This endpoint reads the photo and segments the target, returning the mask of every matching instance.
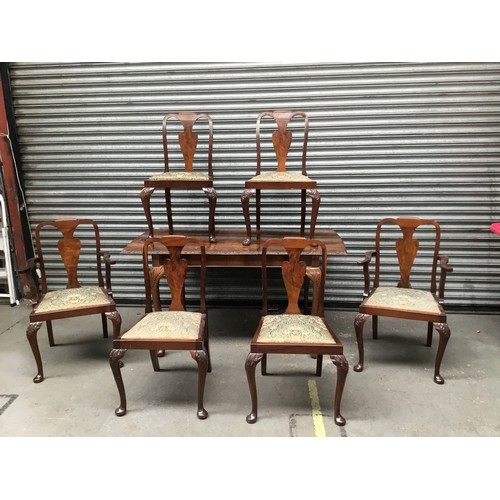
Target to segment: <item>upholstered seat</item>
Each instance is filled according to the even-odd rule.
[[[399,310],[403,309],[409,312],[433,314],[440,314],[440,310],[433,294],[427,291],[394,287],[378,287],[368,298],[364,303],[364,308],[378,308]]]
[[[199,172],[194,172],[178,171],[176,172],[165,172],[161,174],[149,177],[148,181],[167,181],[172,180],[179,181],[177,180],[198,181],[209,181],[210,179],[209,175]]]
[[[84,286],[79,288],[63,289],[52,291],[46,293],[34,312],[34,314],[53,312],[59,311],[70,310],[80,307],[90,307],[109,304],[110,300],[107,294],[99,287]]]
[[[275,171],[277,172],[270,172],[257,175],[249,179],[248,183],[263,182],[275,182],[277,183],[282,182],[305,183],[314,183],[315,186],[316,182],[311,180],[310,178],[304,175],[292,172],[286,172],[288,171],[281,172]]]
[[[256,343],[292,343],[296,344],[302,342],[336,344],[325,324],[323,319],[317,316],[310,316],[293,314],[285,314],[281,315],[268,315],[263,318],[263,322]]]
[[[198,339],[200,336],[200,329],[202,322],[202,313],[182,311],[159,311],[149,313],[124,334],[120,337],[125,340],[136,339]]]

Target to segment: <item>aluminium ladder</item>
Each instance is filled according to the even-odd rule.
[[[16,293],[14,283],[14,278],[11,260],[9,236],[9,229],[7,223],[7,217],[5,201],[2,195],[0,193],[0,220],[1,224],[0,229],[0,267],[0,283],[6,282],[8,293],[0,293],[0,297],[8,297],[10,301],[11,306],[15,305],[19,303],[16,297]]]

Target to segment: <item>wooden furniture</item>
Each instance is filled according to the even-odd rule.
[[[256,197],[256,227],[257,235],[260,231],[260,211],[261,190],[286,190],[297,189],[301,190],[301,236],[305,236],[306,199],[306,195],[312,199],[312,206],[309,237],[314,239],[315,227],[320,201],[320,196],[317,190],[317,183],[307,177],[306,164],[306,159],[309,124],[307,113],[295,111],[278,110],[271,112],[263,112],[258,116],[256,130],[257,152],[257,163],[256,176],[246,181],[244,191],[241,196],[241,200],[246,228],[246,236],[242,243],[248,246],[251,242],[251,226],[249,206],[250,199],[255,193]],[[277,161],[276,171],[262,173],[262,143],[260,130],[262,119],[266,117],[270,117],[276,122],[277,128],[272,134],[272,142]],[[286,164],[292,142],[292,133],[288,128],[289,123],[295,117],[301,117],[304,122],[304,130],[301,143],[301,173],[287,171]]]
[[[213,141],[213,124],[211,116],[205,113],[199,114],[190,112],[168,113],[163,119],[162,130],[164,157],[164,173],[155,175],[144,181],[144,186],[140,194],[142,203],[147,221],[150,236],[154,236],[154,230],[151,213],[150,200],[155,188],[164,189],[169,231],[170,235],[174,233],[171,199],[171,189],[202,189],[208,198],[209,206],[209,218],[208,231],[210,242],[215,241],[215,212],[217,196],[213,183],[212,161]],[[178,120],[182,126],[183,131],[178,134],[178,141],[184,164],[184,170],[170,170],[167,130],[167,124]],[[194,158],[197,150],[199,134],[193,130],[197,120],[208,120],[208,129],[206,171],[194,171]]]
[[[316,356],[316,375],[321,376],[323,355],[329,355],[332,361],[337,367],[337,381],[334,404],[334,418],[337,425],[345,425],[345,419],[340,413],[341,398],[348,370],[348,364],[343,352],[342,344],[325,320],[322,306],[327,265],[327,247],[319,240],[310,240],[303,238],[285,238],[281,239],[270,239],[262,245],[262,279],[263,297],[262,316],[250,346],[250,352],[247,357],[245,367],[251,396],[252,408],[247,418],[247,423],[255,423],[257,419],[257,394],[255,376],[256,365],[261,361],[262,376],[267,374],[267,354],[307,354]],[[278,245],[285,249],[289,258],[283,262],[281,267],[288,300],[288,305],[284,314],[270,315],[267,309],[267,253],[272,247]],[[302,314],[298,304],[299,295],[305,280],[307,265],[300,257],[303,250],[314,245],[321,250],[321,264],[315,271],[319,279],[319,300],[311,315]]]
[[[34,379],[35,383],[42,382],[44,378],[42,362],[37,341],[37,333],[43,322],[46,322],[50,347],[55,345],[51,321],[58,319],[78,317],[101,313],[104,338],[108,337],[106,318],[112,322],[114,336],[120,333],[121,319],[112,296],[111,283],[111,261],[108,253],[101,250],[98,225],[92,219],[59,219],[38,224],[35,230],[35,238],[37,257],[35,261],[41,278],[41,294],[37,300],[32,301],[33,309],[30,315],[27,330],[27,337],[36,361],[38,372]],[[67,275],[67,284],[65,289],[48,290],[48,276],[57,273],[55,264],[49,266],[45,264],[43,248],[47,254],[58,252],[61,258],[63,270]],[[95,260],[96,286],[81,286],[78,275],[78,267],[81,254],[86,248],[85,254]],[[64,238],[57,240],[57,250],[53,247],[54,240],[43,237],[56,229]],[[103,278],[102,266],[103,261],[105,268],[105,282]],[[82,239],[76,238],[75,233]]]
[[[282,230],[262,231],[259,238],[252,241],[250,245],[244,247],[241,243],[245,233],[243,228],[220,228],[216,230],[216,243],[206,243],[206,267],[248,267],[261,268],[262,258],[262,245],[267,239],[286,236],[291,233]],[[339,255],[343,256],[347,254],[343,240],[336,232],[330,229],[319,229],[316,233],[326,246],[328,255],[333,256]],[[142,255],[142,248],[149,234],[145,232],[132,240],[122,251],[123,254],[132,255]],[[273,247],[267,251],[268,266],[280,267],[287,254],[286,250],[281,247]],[[200,266],[200,249],[195,247],[185,248],[184,255],[190,266]],[[302,257],[309,264],[314,264],[321,255],[321,249],[310,247],[303,250]],[[163,245],[153,245],[150,252],[157,265],[162,262],[167,252]],[[305,290],[307,295],[309,281],[311,281],[313,294],[312,299],[312,308],[318,299],[317,294],[317,279],[316,275],[310,275]],[[192,230],[187,234],[187,229],[183,234],[203,239],[204,233],[199,230]],[[169,233],[167,228],[161,228],[156,231],[157,236],[163,236]]]
[[[137,323],[124,333],[113,340],[113,349],[110,353],[110,365],[120,394],[120,406],[114,411],[118,417],[126,414],[126,397],[121,372],[122,363],[121,359],[129,349],[141,349],[149,350],[154,370],[159,371],[158,351],[173,350],[188,350],[198,365],[198,403],[197,416],[201,419],[207,418],[208,414],[203,405],[203,399],[206,374],[211,371],[208,337],[207,315],[205,301],[206,264],[204,243],[200,239],[174,235],[150,238],[143,244],[143,263],[146,298],[146,312]],[[188,264],[182,253],[189,247],[195,247],[200,256],[200,312],[186,311],[183,301],[183,293]],[[167,311],[162,311],[160,296],[160,282],[165,276],[170,292],[170,304]],[[156,265],[151,262],[151,250],[160,246],[164,247],[164,251],[169,257],[160,265]]]
[[[378,223],[376,230],[375,250],[366,253],[365,258],[357,264],[363,265],[364,279],[364,297],[354,322],[359,354],[359,362],[353,369],[358,372],[362,371],[364,366],[363,325],[372,316],[372,333],[375,340],[378,335],[378,317],[383,316],[424,321],[428,322],[427,347],[432,345],[433,326],[440,335],[434,370],[434,381],[439,384],[443,384],[444,380],[440,373],[440,366],[450,335],[450,331],[443,306],[446,275],[453,270],[448,264],[448,257],[439,254],[440,246],[440,225],[433,220],[404,217],[400,218],[385,218]],[[433,246],[429,250],[430,291],[414,289],[410,281],[410,274],[419,250],[419,241],[413,237],[416,230],[422,226],[426,229],[430,228],[431,235],[426,237],[426,242],[431,242]],[[397,260],[392,256],[393,260],[399,264],[399,281],[397,286],[380,286],[382,262],[390,262],[391,257],[387,241],[394,241],[402,232],[402,236],[395,240],[395,251]],[[373,285],[370,284],[369,263],[375,256],[375,273]],[[389,233],[390,238],[385,236],[389,227],[398,228],[396,236],[393,231]],[[439,265],[440,270],[439,283],[437,283],[437,269]],[[420,254],[426,255],[425,246]]]

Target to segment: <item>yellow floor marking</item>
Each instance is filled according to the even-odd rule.
[[[313,380],[308,380],[309,393],[311,404],[313,421],[315,432],[315,437],[326,437],[326,433],[323,421],[323,418],[319,402],[319,399],[316,382]]]

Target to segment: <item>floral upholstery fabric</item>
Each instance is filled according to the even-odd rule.
[[[412,289],[392,287],[379,287],[366,301],[364,305],[370,307],[376,307],[407,310],[412,312],[440,314],[440,310],[436,301],[431,293],[427,291]]]
[[[159,181],[163,180],[168,181],[172,180],[197,181],[209,181],[209,175],[207,174],[195,172],[177,171],[179,172],[165,172],[161,174],[150,177],[149,180],[155,180]]]
[[[36,309],[36,313],[47,312],[53,312],[83,307],[87,307],[99,305],[105,305],[110,303],[108,296],[104,293],[100,287],[85,286],[80,288],[64,289],[47,292]]]
[[[306,315],[300,315],[285,314],[281,315],[268,315],[264,317],[263,322],[257,342],[270,343],[320,343],[335,344],[334,340],[326,327],[322,318],[316,316]]]
[[[258,175],[250,179],[250,182],[311,182],[311,179],[301,174],[286,172],[271,172]]]
[[[145,316],[122,336],[123,339],[198,339],[202,317],[201,313],[182,311],[160,311],[150,313]]]

